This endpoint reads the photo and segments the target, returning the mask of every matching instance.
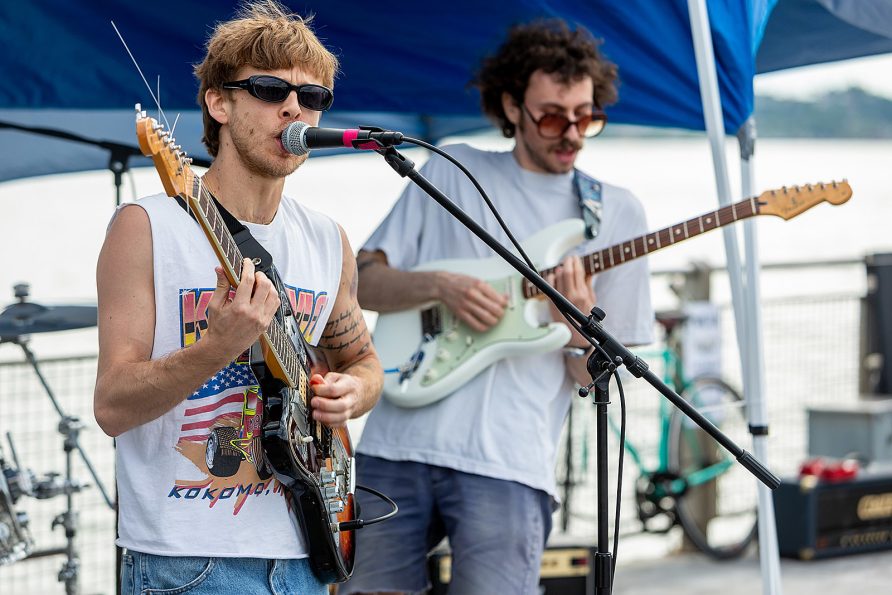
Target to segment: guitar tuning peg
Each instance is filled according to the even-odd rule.
[[[141,113],[141,105],[140,103],[136,103],[135,106],[135,110],[137,113]]]
[[[788,188],[785,186],[782,187],[782,191],[784,194],[788,194]]]
[[[189,165],[191,165],[193,161],[194,160],[190,157],[186,157],[185,160],[185,162]]]
[[[832,185],[834,189],[837,188],[838,184],[837,181],[834,180],[832,183]]]

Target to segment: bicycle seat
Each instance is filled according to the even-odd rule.
[[[675,327],[687,321],[688,315],[679,310],[665,310],[667,311],[656,312],[655,316],[656,320],[664,329],[667,335],[670,334]]]

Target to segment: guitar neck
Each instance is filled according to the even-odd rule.
[[[202,178],[187,171],[192,175],[192,192],[183,196],[189,208],[208,238],[232,286],[237,288],[241,278],[244,258],[230,232],[215,202],[202,183]],[[265,356],[271,366],[279,368],[287,378],[282,378],[292,387],[306,387],[308,363],[304,355],[303,359],[289,339],[281,325],[274,318],[265,332],[261,335],[261,341],[267,348]]]
[[[736,203],[654,232],[581,256],[586,276],[596,274],[659,250],[700,234],[759,214],[760,204],[756,196]],[[524,278],[523,291],[525,298],[539,297],[543,292],[528,280]],[[543,277],[555,271],[556,267],[552,267],[539,272]]]

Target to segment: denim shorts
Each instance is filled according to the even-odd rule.
[[[357,482],[383,492],[398,503],[399,513],[392,519],[356,530],[356,561],[353,576],[338,592],[343,595],[354,592],[397,591],[408,593],[422,592],[430,587],[426,554],[448,535],[452,558],[449,592],[462,595],[490,595],[500,593],[516,595],[537,594],[542,553],[550,530],[552,517],[551,498],[544,492],[521,484],[414,462],[396,462],[358,454],[357,459]],[[359,492],[362,517],[366,519],[381,515],[386,510],[363,492]]]
[[[125,550],[122,557],[121,586],[121,595],[171,595],[185,593],[192,595],[245,594],[272,594],[327,595],[329,589],[312,574],[308,558],[280,560],[272,560],[253,558],[221,558],[160,556]]]

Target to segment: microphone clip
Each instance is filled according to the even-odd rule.
[[[403,133],[395,131],[388,131],[376,126],[367,126],[361,125],[357,128],[362,132],[354,139],[351,142],[354,148],[361,149],[369,149],[368,143],[374,143],[378,149],[382,149],[403,143]]]

